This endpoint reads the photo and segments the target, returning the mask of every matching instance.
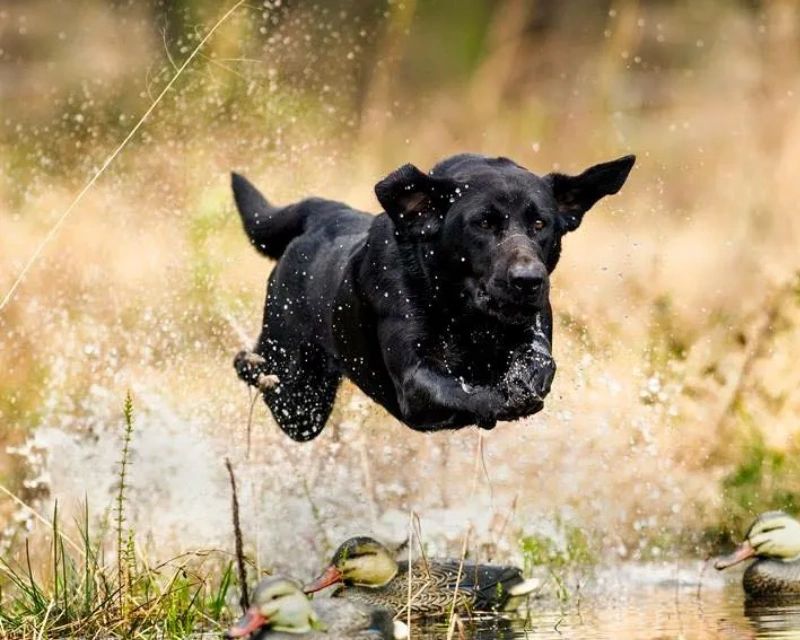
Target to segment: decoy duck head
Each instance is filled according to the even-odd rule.
[[[800,522],[783,512],[779,511],[770,511],[762,514],[755,520],[746,533],[744,541],[730,555],[721,557],[716,560],[714,565],[716,569],[722,570],[753,557],[766,558],[788,561],[800,558]]]
[[[377,588],[388,584],[396,575],[398,571],[398,565],[389,550],[382,544],[371,538],[362,536],[352,538],[346,541],[338,548],[333,557],[330,564],[318,578],[304,588],[306,593],[312,593],[335,584],[342,584]]]
[[[309,601],[298,585],[285,578],[275,577],[265,579],[258,585],[253,593],[251,606],[238,622],[226,634],[226,638],[238,638],[248,636],[266,626],[275,631],[283,631],[289,633],[307,633],[318,626],[318,621]]]

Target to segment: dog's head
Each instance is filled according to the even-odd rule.
[[[440,277],[457,285],[471,307],[511,324],[527,322],[548,304],[550,274],[558,263],[563,235],[578,228],[585,213],[602,197],[617,193],[623,185],[635,161],[634,155],[593,166],[575,177],[556,173],[538,176],[508,159],[465,154],[451,157],[435,166],[428,175],[410,164],[404,165],[379,182],[375,188],[378,199],[393,222],[399,243],[425,245],[422,254],[435,255],[442,268]]]

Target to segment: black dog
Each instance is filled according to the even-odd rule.
[[[317,437],[327,421],[342,374],[350,378],[369,396],[410,427],[426,431],[472,425],[491,429],[498,420],[513,420],[540,411],[556,369],[551,357],[552,317],[549,301],[549,276],[559,260],[562,235],[579,227],[584,213],[602,197],[619,192],[635,161],[632,155],[592,167],[577,177],[555,173],[539,177],[508,159],[464,154],[445,159],[427,174],[408,163],[377,183],[374,192],[386,212],[376,216],[355,210],[343,203],[314,198],[280,208],[270,205],[254,186],[236,173],[232,178],[234,197],[250,242],[262,253],[279,261],[270,276],[261,335],[254,351],[237,354],[235,365],[241,379],[261,388],[276,421],[293,440],[304,441]],[[278,375],[277,385],[262,384],[269,373]]]

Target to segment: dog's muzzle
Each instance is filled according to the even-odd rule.
[[[473,280],[468,282],[467,288],[473,306],[480,311],[496,318],[506,324],[524,324],[533,321],[538,313],[545,308],[550,286],[546,283],[537,290],[534,295],[513,294],[505,288],[499,291],[494,287]]]

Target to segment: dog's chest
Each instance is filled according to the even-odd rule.
[[[439,339],[432,344],[432,354],[449,374],[461,378],[470,383],[487,383],[503,373],[511,352],[503,339],[498,339],[497,334],[485,329],[470,328],[451,325],[444,328]]]

